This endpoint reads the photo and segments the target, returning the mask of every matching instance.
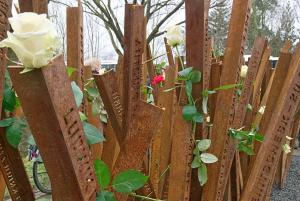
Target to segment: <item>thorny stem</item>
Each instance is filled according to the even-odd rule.
[[[147,63],[155,60],[168,54],[168,52],[163,54],[162,54],[149,60],[147,60],[143,63],[146,64]]]

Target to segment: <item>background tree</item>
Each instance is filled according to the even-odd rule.
[[[209,34],[214,40],[214,48],[216,55],[220,55],[224,54],[224,50],[226,46],[226,42],[228,30],[230,11],[230,5],[228,0],[224,1],[223,0],[219,0],[215,2],[220,4],[219,5],[218,7],[212,8],[210,13],[209,20]]]

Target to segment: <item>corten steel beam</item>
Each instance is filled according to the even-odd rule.
[[[26,12],[33,12],[33,4],[32,0],[18,0],[19,4],[20,10],[21,13]]]
[[[5,188],[5,183],[6,183],[8,190],[13,201],[33,201],[34,197],[32,189],[24,167],[22,159],[18,150],[12,147],[7,141],[5,132],[5,128],[0,128],[0,169],[2,173],[0,177],[4,178],[5,182],[1,182],[1,188]],[[7,31],[9,26],[8,17],[11,6],[11,1],[7,0],[0,0],[0,41],[7,37]],[[3,118],[2,113],[3,90],[4,90],[6,63],[6,58],[7,48],[1,48],[0,51],[0,119]]]
[[[278,98],[279,96],[285,81],[288,72],[288,68],[290,65],[292,55],[289,51],[291,47],[291,45],[287,42],[284,47],[281,51],[278,63],[277,64],[274,77],[274,80],[271,88],[269,97],[266,104],[266,108],[264,114],[260,123],[260,132],[264,135],[267,131],[267,126],[268,126],[274,111],[277,104]],[[271,180],[268,185],[268,192],[272,189],[273,185],[273,181]],[[258,152],[260,146],[256,145],[255,147]],[[250,167],[254,165],[255,161],[254,159]],[[272,178],[275,177],[275,171],[272,177]],[[268,193],[265,196],[267,197]]]
[[[40,14],[48,14],[48,0],[32,0],[32,4],[33,12]],[[30,6],[30,3],[29,4]]]
[[[217,156],[220,160],[216,163],[208,166],[208,183],[204,186],[202,194],[202,201],[222,201],[223,199],[235,151],[235,146],[233,140],[228,135],[228,130],[233,124],[236,98],[235,89],[230,89],[232,90],[219,91],[218,94],[214,119],[214,125],[212,129],[212,146],[209,152]],[[246,40],[251,8],[251,1],[247,0],[234,0],[233,3],[232,14],[230,24],[226,52],[225,50],[224,66],[222,72],[220,86],[237,83],[240,71],[241,61],[243,56],[245,40]]]
[[[178,70],[177,71],[177,66],[168,66],[166,72],[166,80],[163,87],[160,87],[158,90],[159,94],[157,104],[160,107],[165,109],[162,118],[161,126],[160,126],[155,134],[152,144],[151,155],[151,168],[150,177],[152,184],[156,184],[156,188],[154,188],[158,197],[161,198],[163,186],[165,181],[166,175],[162,175],[167,170],[170,163],[170,156],[172,137],[172,129],[174,121],[173,116],[174,118],[174,111],[176,100],[176,91],[174,90],[166,93],[164,90],[174,88]]]
[[[83,89],[84,78],[83,75],[83,67],[84,63],[83,58],[83,11],[81,6],[80,5],[77,7],[67,7],[66,11],[67,13],[67,20],[66,18],[67,24],[67,66],[71,67],[76,68],[76,70],[71,77],[72,80],[75,81],[80,88]]]
[[[243,83],[243,87],[241,95],[238,102],[236,106],[234,119],[233,123],[232,128],[239,129],[243,127],[243,123],[247,112],[247,106],[250,102],[250,99],[253,92],[253,85],[257,76],[262,58],[263,58],[264,50],[266,48],[267,42],[264,37],[256,38],[248,66],[248,72],[246,77]],[[239,200],[240,194],[240,180],[242,176],[239,172],[241,168],[240,165],[240,161],[239,152],[237,152],[234,161],[232,169],[232,176],[231,180],[232,194],[235,200]]]
[[[124,52],[124,58],[123,81],[123,91],[124,89],[123,98],[123,105],[124,109],[123,116],[123,129],[127,134],[129,124],[132,122],[134,114],[137,112],[137,106],[141,97],[141,89],[143,70],[142,58],[145,47],[145,33],[144,6],[130,4],[126,4],[125,9],[125,22],[124,45],[125,43]]]
[[[13,201],[33,201],[35,200],[31,185],[28,177],[21,157],[18,149],[12,147],[7,141],[5,132],[5,128],[0,128],[0,168],[6,184],[10,195]]]
[[[39,148],[48,174],[51,182],[54,201],[95,201],[97,185],[93,166],[82,124],[79,115],[79,111],[76,105],[69,78],[66,72],[63,56],[59,56],[52,61],[48,66],[25,74],[19,74],[24,69],[21,67],[10,67],[9,70],[13,84],[21,101],[23,110],[31,130]]]
[[[175,109],[173,129],[172,132],[172,141],[171,160],[170,173],[168,186],[169,188],[167,201],[179,201],[177,200],[185,201],[190,201],[191,173],[192,173],[191,166],[192,161],[193,157],[193,142],[191,132],[192,132],[192,128],[191,124],[185,121],[182,116],[182,106],[176,105]]]
[[[7,36],[7,33],[9,25],[8,19],[9,11],[9,1],[7,0],[1,0],[0,3],[0,41],[4,40]],[[0,119],[1,117],[2,108],[3,94],[5,78],[6,60],[7,48],[0,48]]]
[[[290,65],[292,54],[288,52],[290,51],[288,49],[286,50],[282,50],[276,67],[274,78],[270,92],[269,97],[266,103],[266,108],[259,125],[259,132],[264,135],[266,133],[268,124],[271,120],[271,117],[275,109],[280,93],[285,81],[287,74],[289,65]],[[252,167],[255,162],[256,158],[256,157],[251,159],[249,166]],[[255,147],[256,153],[258,152],[260,145],[260,143],[255,143]],[[245,181],[247,181],[249,174],[245,176]]]
[[[103,75],[94,75],[94,78],[99,90],[102,99],[107,112],[109,117],[109,119],[116,134],[119,144],[121,144],[126,135],[126,133],[122,131],[122,127],[123,107],[121,100],[121,98],[116,81],[117,79],[116,74],[115,72],[111,70]]]
[[[258,153],[256,160],[252,169],[243,193],[241,201],[248,201],[252,200],[263,201],[265,198],[267,192],[268,186],[277,167],[279,160],[280,155],[282,151],[281,147],[285,141],[285,137],[287,133],[290,129],[295,113],[300,101],[300,49],[298,45],[296,52],[293,56],[284,85],[280,93],[279,98],[274,111],[271,118],[273,123],[268,125],[265,135],[265,140],[262,145]]]
[[[210,54],[211,48],[209,48],[211,45],[208,40],[208,18],[209,0],[185,0],[186,20],[186,61],[188,67],[194,67],[195,70],[199,70],[203,75],[203,78],[200,83],[194,84],[192,93],[194,100],[202,100],[202,91],[209,88],[210,68]],[[197,175],[197,171],[195,168],[192,172],[191,191],[191,200],[194,201],[199,200],[201,196],[201,190]],[[201,124],[197,125],[195,135],[197,139],[206,138],[208,134],[207,129],[205,122]],[[197,108],[201,109],[202,105],[198,103]]]

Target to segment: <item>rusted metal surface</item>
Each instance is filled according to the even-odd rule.
[[[173,132],[172,144],[171,161],[170,174],[169,181],[168,201],[190,201],[190,195],[191,173],[192,175],[191,165],[193,157],[193,148],[194,144],[192,138],[192,128],[191,124],[185,121],[182,116],[182,106],[177,105],[175,109],[174,123]]]
[[[32,7],[34,12],[40,14],[47,14],[48,12],[48,0],[32,0]]]
[[[244,191],[242,197],[241,201],[255,200],[259,201],[263,201],[266,195],[268,187],[269,182],[272,180],[272,176],[276,170],[281,152],[282,152],[281,146],[285,143],[285,137],[291,126],[293,118],[300,101],[300,67],[299,46],[297,49],[297,53],[293,55],[293,59],[290,65],[287,76],[282,89],[277,103],[274,111],[272,115],[272,124],[268,124],[265,136],[265,140],[262,145],[260,149],[255,162],[252,169]]]
[[[176,101],[176,91],[174,90],[167,92],[162,92],[165,90],[174,88],[175,84],[175,80],[177,76],[177,66],[169,66],[166,71],[166,80],[163,87],[159,88],[160,94],[158,97],[158,103],[157,101],[159,107],[164,108],[164,112],[162,116],[162,120],[161,125],[157,130],[154,137],[152,144],[151,155],[151,167],[150,178],[157,196],[161,198],[163,186],[165,181],[166,175],[160,176],[167,170],[170,163],[170,155],[172,139],[172,133],[173,121],[174,109]]]
[[[214,154],[219,158],[219,162],[211,165],[208,168],[208,183],[204,186],[202,194],[202,201],[219,201],[223,200],[224,194],[230,171],[232,160],[231,159],[235,152],[235,147],[232,139],[227,134],[229,128],[232,126],[234,118],[234,105],[236,101],[234,89],[230,90],[220,91],[217,98],[217,106],[214,117],[214,124],[211,138],[213,143],[209,152]],[[233,2],[233,6],[228,38],[226,51],[225,52],[224,65],[221,78],[220,85],[236,84],[240,71],[240,67],[243,55],[244,45],[246,39],[251,7],[251,1],[245,0],[244,1],[236,0]]]
[[[21,13],[26,12],[33,12],[33,4],[32,0],[18,0],[19,4],[20,10]]]
[[[35,200],[34,196],[29,179],[26,173],[24,165],[18,149],[13,148],[7,141],[5,132],[5,128],[0,128],[0,168],[6,184],[10,195],[13,201],[33,201]]]
[[[104,127],[104,135],[106,140],[104,144],[103,145],[103,149],[102,160],[107,164],[111,171],[117,159],[118,155],[120,151],[120,147],[113,128],[112,127],[111,122],[108,122],[107,126]]]
[[[125,170],[132,169],[139,169],[142,167],[144,160],[143,160],[149,147],[154,134],[156,133],[156,129],[152,127],[156,124],[156,128],[160,126],[161,118],[163,110],[157,107],[142,101],[138,101],[137,110],[132,120],[128,126],[129,129],[123,144],[121,146],[121,152],[120,152],[113,169],[113,176],[120,172]],[[120,195],[116,195],[120,200],[124,200],[126,198],[121,198]]]
[[[233,128],[238,129],[242,127],[246,115],[247,107],[247,106],[250,102],[250,98],[252,94],[253,90],[253,85],[256,80],[257,75],[263,55],[265,47],[267,43],[265,39],[265,38],[260,37],[255,40],[254,46],[248,66],[248,71],[247,75],[243,84],[243,88],[239,103],[237,107],[233,125]]]
[[[82,8],[80,5],[77,7],[67,7],[66,11],[67,19],[66,17],[67,27],[67,66],[70,67],[76,68],[76,70],[71,77],[72,80],[75,81],[80,88],[83,89],[83,85],[82,85],[84,81],[83,74],[83,13]],[[82,107],[81,110],[83,109]]]
[[[6,187],[6,183],[1,172],[0,173],[0,200],[4,200],[5,193]]]
[[[144,157],[152,139],[153,135],[156,131],[156,129],[153,129],[153,125],[158,125],[161,119],[162,110],[159,108],[141,101],[140,101],[138,105],[138,109],[137,113],[132,117],[134,117],[133,121],[129,123],[129,129],[124,142],[121,147],[122,152],[119,154],[118,158],[114,167],[114,175],[119,172],[124,170],[131,169],[138,169],[141,167]]]
[[[126,4],[125,9],[125,28],[124,39],[125,49],[124,53],[123,86],[124,93],[123,94],[123,106],[124,110],[123,117],[123,129],[127,134],[129,124],[133,121],[134,115],[137,111],[137,106],[139,102],[141,95],[141,87],[143,71],[143,67],[142,63],[143,59],[142,57],[144,50],[145,37],[144,14],[144,6],[130,4]]]
[[[121,98],[116,81],[117,79],[116,75],[114,71],[110,71],[102,75],[94,75],[95,81],[97,85],[106,110],[107,110],[108,116],[114,130],[116,134],[119,144],[123,143],[123,139],[125,138],[126,134],[122,129],[122,119],[124,110],[122,105]]]
[[[40,151],[48,174],[52,185],[53,196],[53,200],[58,201],[94,201],[97,187],[94,170],[90,155],[89,150],[79,115],[79,111],[76,105],[70,82],[66,72],[63,56],[59,56],[52,61],[48,66],[25,74],[19,74],[24,69],[20,67],[10,67],[9,71],[14,86],[22,103],[23,110]]]
[[[1,198],[4,194],[5,184],[6,183],[8,190],[13,201],[31,201],[35,200],[30,183],[25,170],[22,159],[18,150],[12,147],[7,141],[5,132],[5,128],[0,128],[0,168],[2,173],[1,176]],[[10,6],[12,2],[8,0],[0,0],[0,41],[6,38],[9,25],[8,20],[8,16],[10,12]],[[6,60],[5,56],[7,52],[7,48],[1,48],[0,51],[0,119],[2,115],[2,105],[4,84],[5,78]]]
[[[222,67],[222,62],[215,62],[217,63],[213,63],[211,67],[210,89],[214,89],[219,87],[220,86],[220,82]],[[213,123],[215,111],[216,108],[217,94],[217,93],[216,94],[212,94],[210,98],[209,99],[210,117],[210,118]]]
[[[8,20],[9,10],[9,4],[12,3],[8,0],[1,0],[0,3],[0,41],[1,41],[7,37],[7,33],[9,24]],[[7,48],[0,48],[0,117],[1,119],[2,106],[3,94],[5,78],[6,61],[6,57],[5,56],[7,52]]]

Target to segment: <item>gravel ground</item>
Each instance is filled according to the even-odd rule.
[[[279,189],[278,187],[274,187],[272,194],[272,196],[271,201],[300,201],[300,156],[294,156],[293,162],[291,166],[290,171],[288,176],[286,185],[284,189]]]

